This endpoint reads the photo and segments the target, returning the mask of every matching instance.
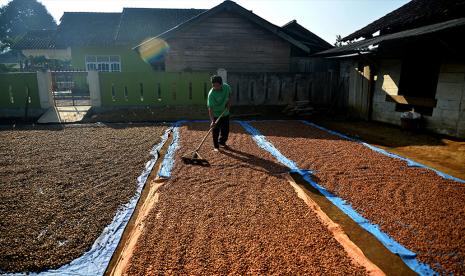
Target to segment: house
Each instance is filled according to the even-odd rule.
[[[55,40],[56,30],[30,30],[14,45],[14,49],[21,51],[24,56],[28,57],[32,56],[33,57],[43,56],[48,59],[54,59],[66,61],[71,60],[71,51],[70,47],[57,47]]]
[[[425,128],[435,132],[465,138],[465,45],[461,39],[465,34],[465,1],[413,0],[408,3],[357,31],[343,38],[347,45],[320,52],[316,56],[340,59],[340,74],[348,78],[347,105],[352,116],[395,124],[401,124],[400,116],[403,112],[412,110],[422,114]]]
[[[301,42],[308,47],[310,51],[308,54],[293,48],[291,51],[291,72],[324,72],[332,69],[335,67],[335,63],[327,60],[323,61],[321,58],[311,57],[313,54],[335,47],[302,26],[303,25],[298,24],[296,20],[292,20],[281,27],[291,37]]]
[[[168,71],[214,71],[218,68],[225,68],[229,71],[238,72],[291,72],[292,58],[301,57],[307,57],[318,50],[327,49],[333,47],[306,29],[299,25],[302,30],[291,33],[291,26],[282,28],[269,22],[232,1],[225,1],[219,5],[192,18],[175,27],[168,30],[133,48],[144,56],[151,56],[161,49],[169,45],[169,50],[162,60],[151,61],[152,64],[161,64]]]
[[[45,72],[52,89],[62,87],[61,83],[80,89],[91,99],[93,111],[98,112],[114,108],[179,107],[205,112],[205,100],[209,87],[209,77],[220,68],[227,69],[227,81],[233,88],[233,104],[237,106],[283,107],[293,102],[311,99],[314,104],[325,104],[330,98],[332,89],[328,87],[322,88],[326,82],[331,82],[335,75],[321,59],[310,57],[315,53],[333,47],[294,20],[280,28],[232,1],[226,1],[208,10],[190,9],[126,8],[119,13],[65,12],[56,31],[28,32],[16,45],[22,52],[69,60],[72,68],[78,71],[93,71],[86,74],[72,70]],[[325,71],[320,74],[306,74],[317,70]],[[66,54],[59,58],[57,52]]]
[[[215,71],[219,66],[229,70],[246,72],[285,72],[294,71],[292,65],[296,58],[308,58],[310,54],[332,47],[328,43],[296,23],[281,27],[274,25],[231,1],[227,1],[209,10],[193,9],[124,8],[121,13],[64,12],[57,30],[28,32],[14,47],[27,55],[43,55],[47,57],[71,61],[72,68],[113,72],[134,72],[158,70],[173,72],[184,71]],[[145,62],[133,48],[140,49],[140,45],[148,45],[161,39],[165,42],[155,62]]]
[[[126,8],[120,13],[80,12],[65,12],[61,18],[57,30],[29,31],[13,48],[20,50],[27,56],[37,56],[42,55],[51,59],[69,60],[73,69],[88,70],[95,70],[107,72],[119,72],[148,71],[152,70],[131,48],[144,40],[179,24],[204,10],[188,9],[158,9]]]

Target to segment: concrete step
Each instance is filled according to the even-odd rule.
[[[37,123],[72,123],[81,121],[87,113],[90,110],[91,106],[67,106],[65,107],[51,107],[38,119]]]

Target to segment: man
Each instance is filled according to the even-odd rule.
[[[215,76],[217,75],[211,77],[212,88],[210,90],[208,95],[207,104],[210,119],[211,123],[211,127],[213,127],[213,139],[214,151],[218,151],[220,145],[221,146],[226,147],[226,143],[228,139],[229,131],[229,119],[230,101],[231,89],[229,85],[223,82],[221,76]],[[216,120],[223,112],[225,111],[223,115],[220,119],[216,125],[214,125]]]

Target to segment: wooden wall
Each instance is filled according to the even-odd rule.
[[[291,44],[265,29],[246,19],[232,12],[221,12],[183,29],[167,41],[170,46],[170,50],[166,58],[166,71],[207,71],[214,72],[219,68],[224,68],[229,72],[290,72],[290,52]]]
[[[340,62],[340,78],[344,80],[345,84],[344,89],[341,90],[342,95],[345,99],[347,111],[349,116],[352,117],[364,119],[368,119],[369,115],[369,102],[370,98],[369,91],[370,80],[369,82],[370,72],[368,66],[359,66],[357,60],[346,60]]]
[[[233,105],[244,106],[288,105],[296,101],[309,101],[311,104],[321,106],[332,106],[337,107],[345,105],[344,100],[339,95],[340,85],[340,80],[338,74],[331,72],[317,72],[313,73],[300,74],[286,73],[228,73],[227,81],[232,89],[232,93],[231,97]]]

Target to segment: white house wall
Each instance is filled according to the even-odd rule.
[[[432,116],[427,118],[427,127],[441,133],[461,137],[465,137],[465,64],[444,63],[441,67],[438,82],[436,94],[437,104],[436,108],[434,108]]]
[[[437,106],[433,109],[432,116],[424,116],[426,123],[426,128],[435,132],[458,137],[465,137],[465,64],[457,64],[445,62],[441,66],[436,93]],[[395,103],[386,101],[386,95],[398,95],[398,87],[400,78],[401,64],[401,60],[380,60],[373,100],[373,107],[372,120],[400,125],[400,118],[401,112],[395,112]]]
[[[30,49],[22,50],[23,55],[27,56],[25,57],[34,56],[32,57],[44,56],[48,59],[55,59],[60,60],[67,61],[71,60],[71,48],[68,47],[67,49]]]
[[[382,60],[379,64],[378,72],[376,78],[375,89],[373,97],[373,103],[372,120],[379,121],[399,125],[400,125],[400,117],[401,113],[395,111],[396,103],[386,101],[386,95],[398,95],[398,91],[400,76],[401,64],[401,60],[392,60]]]

